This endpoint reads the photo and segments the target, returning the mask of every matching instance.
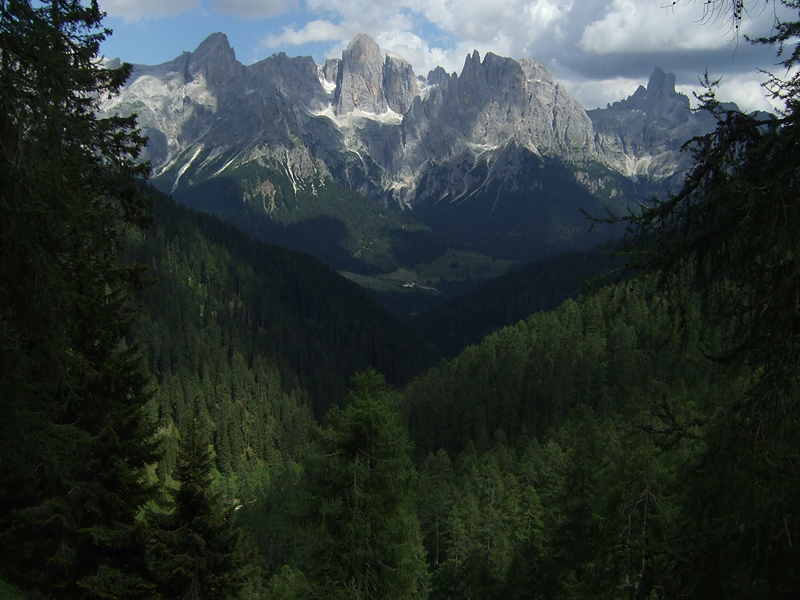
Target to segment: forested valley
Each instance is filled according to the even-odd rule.
[[[229,223],[181,206],[146,185],[147,167],[136,160],[144,142],[132,118],[94,119],[96,95],[118,90],[130,68],[103,69],[93,60],[104,31],[96,2],[7,0],[0,5],[0,211],[0,543],[0,596],[12,598],[361,599],[795,598],[800,587],[800,425],[797,408],[800,317],[796,80],[771,82],[787,103],[787,113],[768,122],[724,109],[709,90],[703,101],[720,118],[716,132],[695,142],[696,161],[681,192],[629,216],[630,234],[616,259],[601,251],[572,255],[520,270],[454,304],[405,324],[390,316],[361,288],[307,255],[254,241]],[[776,29],[775,44],[796,36],[795,23]],[[614,273],[587,286],[578,278]],[[467,314],[475,329],[460,337]]]

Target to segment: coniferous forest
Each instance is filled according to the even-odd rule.
[[[96,99],[119,90],[132,68],[105,69],[95,60],[106,31],[96,2],[0,0],[0,549],[0,597],[42,599],[381,599],[796,598],[800,587],[800,375],[800,256],[797,144],[800,46],[794,45],[800,22],[777,23],[772,36],[753,42],[775,45],[791,76],[771,78],[767,91],[785,101],[786,111],[768,121],[730,110],[715,99],[713,80],[700,100],[719,118],[716,131],[691,143],[695,161],[681,190],[624,218],[629,230],[616,259],[600,252],[560,257],[553,266],[532,265],[408,325],[389,316],[365,291],[308,255],[256,242],[227,222],[183,207],[147,186],[148,166],[138,159],[145,142],[133,117],[96,118]],[[578,275],[593,276],[625,263],[625,273],[582,287]],[[738,23],[744,4],[735,0],[724,6]]]

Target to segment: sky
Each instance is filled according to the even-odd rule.
[[[736,102],[742,110],[772,110],[774,106],[761,84],[765,79],[763,71],[786,75],[774,47],[751,44],[744,38],[770,35],[776,15],[790,21],[799,17],[770,0],[745,0],[746,12],[737,35],[730,26],[729,0],[98,0],[106,16],[103,24],[115,31],[101,46],[102,55],[137,64],[158,65],[196,48],[210,33],[225,32],[240,62],[248,65],[282,51],[290,56],[312,56],[319,65],[329,58],[338,58],[355,35],[362,32],[372,36],[383,51],[401,55],[413,65],[415,73],[423,76],[438,65],[460,74],[467,55],[477,49],[482,58],[489,52],[517,59],[527,56],[544,65],[574,98],[590,110],[627,97],[647,82],[655,67],[676,75],[678,90],[692,98],[705,72],[720,81],[718,99]]]

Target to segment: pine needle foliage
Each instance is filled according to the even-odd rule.
[[[317,452],[311,460],[307,520],[312,532],[308,574],[318,597],[359,600],[378,599],[425,599],[428,592],[428,577],[419,526],[412,503],[415,472],[411,459],[411,445],[397,409],[392,404],[393,393],[380,373],[370,370],[355,377],[354,388],[347,398],[347,407],[343,410],[335,406],[327,414],[329,425],[318,437]]]
[[[158,575],[162,594],[166,598],[189,600],[225,600],[237,597],[252,574],[252,557],[246,548],[243,531],[235,527],[235,506],[231,504],[225,506],[222,495],[212,490],[212,455],[209,447],[200,434],[196,423],[191,423],[181,441],[174,476],[178,486],[171,494],[171,513],[154,517],[161,521],[156,530],[156,543],[152,551],[154,560],[153,569]]]
[[[743,594],[751,598],[789,598],[796,594],[800,564],[794,544],[800,535],[800,459],[797,453],[800,424],[797,365],[800,360],[800,158],[800,78],[796,75],[800,54],[795,42],[800,26],[800,3],[795,0],[780,0],[781,6],[798,13],[798,20],[784,22],[776,18],[773,35],[751,41],[775,46],[788,75],[770,77],[765,88],[786,107],[773,119],[726,109],[714,97],[715,82],[706,77],[706,91],[699,96],[703,109],[711,110],[718,118],[717,130],[690,143],[695,163],[680,193],[645,207],[641,214],[632,216],[629,255],[635,266],[655,274],[659,284],[657,292],[674,305],[679,324],[686,333],[701,330],[701,346],[709,359],[750,373],[747,391],[703,419],[708,450],[697,455],[689,471],[699,484],[692,487],[691,510],[686,512],[687,527],[675,536],[673,592],[686,595]],[[733,2],[732,8],[742,10],[742,2]],[[732,15],[738,23],[742,12]],[[782,53],[793,45],[790,56]]]
[[[118,237],[123,228],[147,225],[146,203],[133,182],[149,170],[137,159],[144,142],[132,118],[97,119],[95,113],[100,97],[117,92],[130,73],[130,66],[105,70],[97,59],[99,44],[109,32],[100,25],[103,16],[96,2],[0,0],[0,288],[0,402],[4,417],[0,426],[0,546],[5,549],[1,575],[33,598],[148,598],[153,590],[145,571],[145,533],[137,514],[154,495],[145,473],[157,456],[152,429],[142,410],[148,396],[149,379],[143,370],[137,348],[125,342],[136,313],[134,293],[143,285],[141,268],[120,265],[117,259]]]

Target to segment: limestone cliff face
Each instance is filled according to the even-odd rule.
[[[403,115],[409,110],[415,98],[420,94],[418,82],[414,74],[413,67],[404,58],[394,55],[387,55],[383,69],[383,87],[389,108],[396,113]]]
[[[198,48],[159,66],[137,66],[121,96],[107,101],[104,112],[135,113],[151,142],[146,153],[163,188],[168,188],[212,178],[251,161],[275,160],[287,165],[293,176],[332,177],[380,202],[410,206],[429,197],[419,183],[437,178],[436,189],[442,190],[451,184],[463,191],[487,186],[491,178],[516,178],[514,170],[503,165],[521,152],[573,163],[601,162],[628,176],[658,180],[678,179],[688,159],[677,151],[686,140],[713,127],[711,118],[690,112],[688,99],[675,91],[675,77],[656,69],[647,87],[605,109],[586,112],[541,64],[529,59],[514,60],[489,53],[482,58],[477,51],[467,56],[460,75],[437,67],[424,80],[416,76],[409,62],[394,54],[383,56],[376,42],[363,33],[354,38],[340,58],[317,65],[311,57],[289,57],[281,52],[247,67],[237,61],[224,33],[209,36]],[[594,185],[586,172],[580,182],[590,188]]]
[[[476,50],[465,62],[461,75],[448,83],[440,112],[442,119],[461,133],[469,142],[489,146],[498,146],[511,140],[538,152],[550,154],[591,153],[593,149],[593,134],[591,122],[582,106],[568,95],[544,67],[530,59],[515,60],[488,53],[482,61]]]
[[[591,122],[581,105],[569,96],[544,67],[529,59],[517,61],[488,53],[482,62],[477,51],[466,59],[461,75],[448,77],[442,72],[433,72],[429,80],[439,89],[414,106],[408,122],[409,134],[413,128],[421,140],[426,130],[447,128],[455,142],[482,146],[484,150],[513,141],[537,152],[549,154],[593,153],[594,137]]]
[[[424,99],[418,99],[402,121],[403,159],[389,166],[399,174],[397,179],[407,186],[395,186],[395,199],[403,204],[412,205],[421,198],[430,196],[430,192],[418,184],[424,179],[430,189],[431,172],[436,172],[440,178],[444,173],[460,186],[475,175],[466,176],[478,163],[485,164],[488,159],[494,167],[487,172],[486,178],[499,177],[501,172],[514,178],[513,171],[501,168],[491,156],[506,157],[514,155],[507,150],[513,146],[541,156],[558,156],[565,160],[584,160],[596,157],[592,124],[583,107],[568,95],[543,66],[529,59],[517,61],[488,53],[482,61],[477,51],[467,56],[461,74],[449,76],[441,68],[431,72],[428,79],[429,91]]]
[[[359,34],[350,43],[344,52],[338,70],[336,91],[334,97],[334,112],[338,115],[350,113],[357,109],[369,113],[382,114],[387,111],[388,105],[383,88],[383,62],[379,46],[368,36],[364,34]]]
[[[335,114],[340,116],[349,114],[356,110],[377,115],[381,115],[390,110],[400,115],[405,114],[419,93],[419,86],[411,65],[404,58],[394,55],[387,55],[384,62],[379,46],[366,34],[359,34],[351,42],[343,53],[341,60],[333,64],[327,60],[323,70],[327,80],[337,82],[333,98],[333,109]],[[331,77],[335,70],[335,78]]]

